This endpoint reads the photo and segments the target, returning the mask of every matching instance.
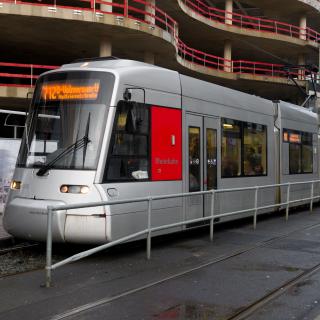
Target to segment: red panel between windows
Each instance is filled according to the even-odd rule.
[[[151,113],[151,177],[153,181],[170,180],[182,180],[182,127],[181,110],[162,107],[152,106]]]

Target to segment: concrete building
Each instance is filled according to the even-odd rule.
[[[135,0],[23,0],[25,1],[7,0],[0,3],[0,47],[0,108],[24,109],[28,103],[26,97],[31,92],[37,76],[42,72],[79,58],[113,55],[119,57],[139,60],[176,70],[185,74],[271,99],[280,99],[300,103],[304,98],[292,79],[307,91],[311,68],[304,68],[306,64],[319,66],[320,18],[320,0],[314,0]]]

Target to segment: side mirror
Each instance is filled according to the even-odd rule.
[[[13,114],[8,114],[5,120],[4,125],[4,126],[11,127],[21,127],[21,128],[25,127],[26,119],[26,115],[21,114],[17,114],[11,113]]]
[[[123,99],[126,101],[130,101],[132,96],[132,95],[128,88],[126,88],[123,94]]]
[[[144,88],[134,87],[129,87],[131,88],[126,88],[123,94],[123,99],[126,101],[132,101],[145,104],[146,102],[146,95],[145,90]]]

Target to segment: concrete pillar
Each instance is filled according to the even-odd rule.
[[[224,62],[224,71],[228,72],[232,72],[232,42],[230,40],[226,40],[224,46],[224,59],[230,60]]]
[[[102,41],[101,39],[100,45],[99,56],[101,57],[105,57],[112,56],[112,43],[110,39],[103,39]]]
[[[304,53],[300,53],[302,54],[299,54],[298,59],[298,65],[300,65],[304,66],[306,63],[306,58]],[[300,80],[304,80],[305,76],[305,69],[306,68],[302,67],[300,69],[299,67],[298,74],[298,79]]]
[[[111,13],[112,13],[112,9],[113,9],[112,5],[102,4],[100,6],[100,10],[104,12]],[[111,3],[114,1],[112,0],[104,0],[110,3]]]
[[[226,9],[225,16],[225,23],[231,25],[232,25],[233,11],[233,0],[224,0],[226,1],[225,4],[225,11]]]
[[[146,51],[144,54],[144,62],[147,63],[151,64],[155,64],[155,54],[151,52]]]
[[[156,13],[155,8],[155,0],[146,0],[145,11],[149,14],[145,14],[145,21],[153,25],[155,24],[155,19],[154,17]]]
[[[300,17],[300,24],[299,22],[300,30],[300,39],[305,40],[307,39],[306,35],[307,29],[306,31],[307,25],[307,19],[306,15],[304,15]]]

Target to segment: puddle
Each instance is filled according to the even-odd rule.
[[[290,272],[297,272],[302,270],[300,268],[292,267],[284,267],[286,266],[282,267],[283,269],[284,270]]]
[[[297,296],[301,294],[304,294],[303,287],[307,286],[311,286],[312,285],[314,281],[309,279],[302,281],[297,284],[293,287],[288,290],[288,293],[292,296]]]
[[[216,313],[213,307],[208,306],[201,304],[181,304],[183,305],[178,305],[167,310],[155,316],[154,319],[159,320],[210,320],[212,319],[217,320]]]

